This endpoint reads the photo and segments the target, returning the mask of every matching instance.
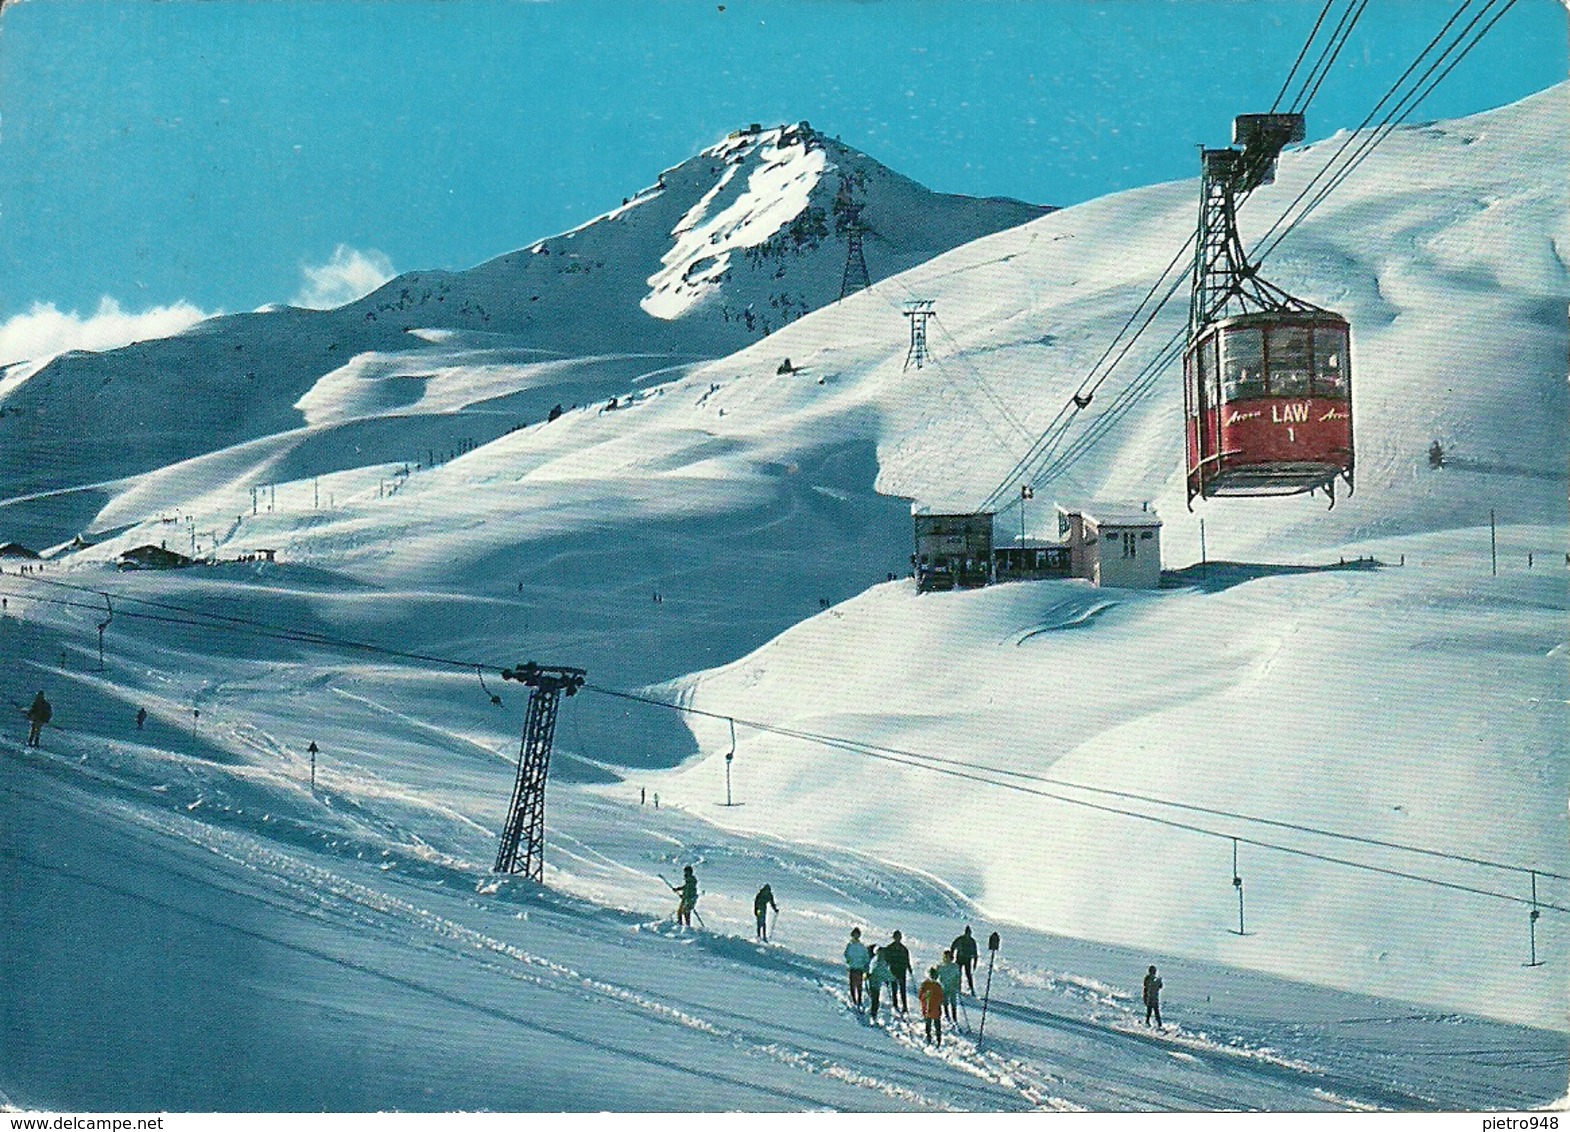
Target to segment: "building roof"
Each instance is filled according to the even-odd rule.
[[[120,556],[121,561],[146,562],[161,565],[171,565],[180,566],[193,564],[195,560],[178,552],[169,550],[163,547],[147,544],[123,552]]]
[[[1081,507],[1067,507],[1059,505],[1060,510],[1070,513],[1079,513],[1088,521],[1099,527],[1147,527],[1158,528],[1163,524],[1157,513],[1147,505],[1135,503],[1115,502],[1111,503],[1096,503]]]

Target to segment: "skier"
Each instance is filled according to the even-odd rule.
[[[844,950],[844,956],[848,971],[850,997],[855,1006],[860,1007],[863,1002],[863,985],[871,963],[871,953],[869,948],[861,942],[861,929],[857,927],[852,929],[849,941]]]
[[[919,986],[918,996],[925,1025],[925,1038],[927,1043],[941,1046],[942,1038],[941,1024],[943,1015],[944,995],[941,985],[937,980],[938,969],[932,966],[929,970],[928,978]]]
[[[976,995],[973,973],[978,957],[978,947],[970,925],[966,925],[961,936],[955,938],[951,945],[955,961],[963,972],[971,994]]]
[[[768,910],[772,907],[777,916],[778,908],[770,884],[764,884],[755,896],[754,903],[754,911],[756,919],[756,931],[758,940],[764,942],[768,941]]]
[[[874,946],[870,949],[871,959],[866,983],[869,995],[869,1018],[875,1022],[878,1014],[881,989],[886,985],[892,984],[893,978],[889,964],[886,945],[881,948]]]
[[[135,719],[137,731],[143,730],[147,715],[145,707],[141,707],[136,714]]]
[[[49,722],[52,717],[52,708],[40,689],[25,714],[30,724],[30,728],[27,745],[33,747],[38,747],[40,743],[40,734],[43,726]]]
[[[1143,981],[1143,991],[1142,998],[1146,1008],[1145,1025],[1149,1026],[1153,1015],[1158,1029],[1163,1029],[1159,1001],[1160,992],[1163,986],[1163,980],[1157,976],[1157,969],[1155,965],[1150,965]]]
[[[647,792],[646,787],[640,787],[640,806],[647,804]]]
[[[953,950],[944,950],[942,962],[936,968],[936,976],[942,989],[945,1012],[952,1025],[958,1026],[958,1001],[961,990],[961,969],[954,961]]]
[[[902,941],[902,933],[896,930],[892,936],[892,942],[881,950],[886,959],[891,977],[890,1003],[892,1007],[897,999],[900,1013],[908,1013],[907,977],[911,969],[911,958],[908,950]]]
[[[682,885],[672,887],[672,891],[678,894],[679,900],[676,916],[678,924],[691,928],[691,919],[698,899],[697,882],[692,865],[684,866]]]

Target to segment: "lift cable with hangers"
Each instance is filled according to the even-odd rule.
[[[1001,788],[1228,840],[1235,835],[1192,824],[979,776],[977,771],[1197,812],[1363,844],[1570,882],[1570,875],[1357,835],[1134,793],[1101,788],[871,743],[851,738],[793,728],[716,711],[706,710],[585,682],[583,691],[727,723],[921,769],[968,779]],[[401,660],[417,660],[470,670],[493,666],[332,637],[317,633],[296,633],[244,618],[217,614],[53,580],[29,577],[26,581],[117,599],[122,605],[117,617],[210,630],[237,631],[268,638],[382,655]],[[1532,900],[1242,836],[1244,844],[1529,905]],[[0,589],[11,596],[56,606],[98,611],[98,604]],[[212,620],[185,619],[124,609],[124,604],[143,603]],[[1538,900],[1536,907],[1570,914],[1570,908]]]
[[[1127,817],[1226,841],[1231,841],[1294,856],[1538,908],[1570,914],[1570,907],[1459,883],[1254,838],[1224,832],[1178,820],[1072,797],[1015,783],[1001,782],[974,772],[980,769],[972,763],[947,764],[957,762],[926,755],[903,757],[875,745],[720,714],[586,683],[582,690],[619,699],[630,700],[683,713],[718,719],[733,719],[742,726],[837,749],[888,762],[1110,814]],[[1535,872],[1537,876],[1549,876],[1548,872],[1512,866],[1500,866],[1524,873]]]

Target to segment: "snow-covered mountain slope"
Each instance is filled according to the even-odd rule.
[[[871,1025],[848,1004],[839,957],[848,923],[861,923],[875,940],[900,927],[919,962],[933,958],[974,911],[944,883],[861,854],[726,833],[679,809],[639,805],[634,791],[554,793],[547,890],[487,874],[508,771],[506,740],[492,746],[406,716],[345,673],[292,685],[279,712],[280,655],[210,664],[199,734],[182,719],[189,678],[152,639],[124,641],[111,679],[28,663],[24,674],[69,689],[73,715],[35,751],[0,737],[8,960],[0,969],[0,1092],[21,1107],[101,1110],[786,1109],[900,1110],[1526,1108],[1558,1095],[1563,1036],[1456,1016],[1413,1014],[1407,1006],[1202,964],[1056,938],[1008,926],[992,984],[985,1048],[978,1048],[980,1001],[968,994],[941,1050],[923,1046],[919,1022],[886,1011]],[[698,866],[706,931],[674,931],[662,881],[684,862]],[[1132,987],[1152,956],[1168,978],[1165,1032],[1145,1031]],[[763,875],[781,896],[771,946],[752,943],[751,898]],[[307,726],[324,751],[313,788],[299,737]],[[126,736],[128,711],[138,701],[153,708],[145,730]],[[19,623],[0,620],[0,636],[14,645]],[[4,670],[0,686],[14,694],[16,671]]]
[[[860,204],[868,275],[878,280],[980,236],[1036,218],[1047,209],[1019,202],[936,194],[804,125],[740,132],[660,175],[659,181],[600,218],[465,271],[407,272],[356,303],[328,311],[282,308],[210,319],[179,335],[100,353],[73,352],[44,365],[21,363],[0,376],[0,537],[47,545],[78,533],[99,497],[92,486],[303,426],[341,426],[365,417],[402,416],[397,447],[349,433],[319,440],[310,470],[320,475],[378,459],[413,461],[462,440],[489,441],[521,421],[537,421],[554,405],[604,399],[640,375],[730,353],[839,298],[846,255],[846,199]],[[80,488],[75,508],[6,500]],[[559,365],[592,356],[607,357],[609,366]],[[435,417],[467,409],[462,427]]]
[[[906,496],[936,507],[975,506],[1057,409],[1183,239],[1193,218],[1193,182],[1122,193],[983,238],[779,329],[764,342],[679,375],[617,386],[617,408],[592,407],[516,431],[434,468],[371,463],[320,476],[286,433],[115,485],[92,530],[125,529],[99,546],[59,557],[44,576],[478,662],[579,663],[607,687],[649,685],[707,710],[1081,784],[1148,795],[1118,805],[1170,817],[1172,801],[1234,815],[1185,813],[1215,838],[975,782],[739,728],[736,776],[746,806],[718,811],[728,728],[585,693],[563,710],[561,797],[592,797],[605,787],[566,784],[631,775],[732,836],[807,838],[934,874],[999,920],[1417,1003],[1564,1030],[1565,918],[1550,910],[1539,925],[1540,968],[1526,968],[1526,907],[1259,847],[1256,840],[1525,898],[1525,876],[1263,825],[1258,819],[1312,826],[1568,874],[1565,608],[1566,300],[1569,296],[1564,85],[1487,115],[1398,131],[1269,260],[1273,280],[1351,319],[1360,487],[1328,513],[1320,499],[1238,500],[1203,505],[1209,555],[1242,563],[1153,593],[1107,595],[1064,581],[919,597],[899,581],[911,544]],[[146,656],[172,652],[207,696],[232,696],[237,720],[288,736],[350,694],[431,729],[433,772],[408,773],[375,735],[343,738],[355,762],[421,796],[470,738],[503,750],[510,728],[466,671],[341,663],[302,643],[274,652],[238,634],[118,621]],[[1181,506],[1181,391],[1173,373],[1025,517],[1048,531],[1047,497],[1155,499],[1170,569],[1198,559],[1198,523]],[[188,537],[187,526],[143,519],[178,514],[220,555],[276,547],[282,567],[220,566],[158,576],[112,576],[107,563],[129,545]],[[30,670],[66,682],[102,614],[11,599],[42,634],[27,650]],[[1286,154],[1277,183],[1248,201],[1244,234],[1262,232],[1337,142]],[[369,367],[300,392],[311,413],[376,403]],[[906,371],[902,301],[934,299],[933,363]],[[1238,836],[1252,935],[1233,938],[1230,836]],[[474,372],[481,388],[538,380],[535,363],[509,358]],[[464,385],[444,378],[405,391],[450,408]],[[1293,571],[1370,553],[1403,567]],[[250,490],[262,475],[278,485],[272,509],[250,514]],[[1500,519],[1499,576],[1489,573],[1488,511]],[[1453,459],[1431,471],[1425,449],[1437,435]],[[143,681],[122,657],[106,681]],[[1570,894],[1543,876],[1542,897],[1563,904]],[[557,840],[552,852],[592,857],[595,849]],[[1151,328],[1159,342],[1181,321],[1174,311]],[[843,921],[821,928],[830,956]]]

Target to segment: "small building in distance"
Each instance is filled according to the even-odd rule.
[[[1094,504],[1087,507],[1073,508],[1058,506],[1060,534],[1066,535],[1070,575],[1087,579],[1097,586],[1123,588],[1159,588],[1161,572],[1160,536],[1161,520],[1148,504]]]
[[[913,511],[915,545],[912,562],[918,592],[985,586],[992,580],[993,545],[992,540],[993,514],[989,512],[965,514],[935,514]]]
[[[195,560],[177,552],[158,546],[147,544],[122,553],[119,557],[117,565],[120,570],[143,569],[168,569],[188,567],[194,564]]]

